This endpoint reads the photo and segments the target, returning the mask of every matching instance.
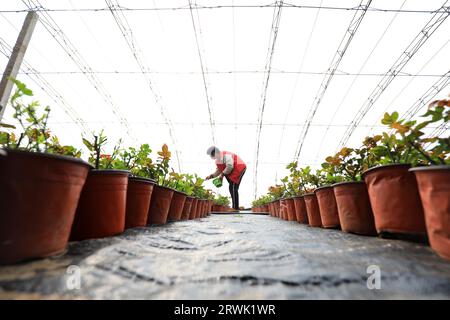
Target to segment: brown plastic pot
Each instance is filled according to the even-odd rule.
[[[194,199],[195,198],[187,196],[185,201],[182,213],[181,220],[188,220],[189,218],[191,206],[193,202]]]
[[[209,200],[206,202],[205,217],[206,217],[210,214],[211,208],[212,205],[211,200]]]
[[[283,199],[283,203],[284,209],[283,207],[284,220],[289,221],[288,205],[287,199]]]
[[[0,151],[0,264],[8,264],[34,258],[46,257],[63,252],[66,248],[78,201],[90,167],[88,163],[76,158],[8,149]]]
[[[196,215],[197,219],[202,218],[203,213],[205,205],[205,200],[203,199],[200,200],[200,206],[199,204],[198,210]]]
[[[154,185],[154,187],[151,200],[150,207],[148,214],[147,224],[153,225],[154,224],[165,224],[167,221],[169,211],[172,199],[174,194],[174,190],[169,188],[157,185]]]
[[[192,203],[189,217],[189,220],[191,220],[195,219],[195,215],[197,208],[199,199],[198,198],[194,198]]]
[[[214,203],[212,199],[210,202],[209,209],[209,214],[207,215],[211,215],[212,211],[213,211],[212,208]]]
[[[209,211],[208,215],[211,215],[212,212],[213,200],[210,200],[209,207]]]
[[[332,185],[335,196],[341,228],[343,231],[362,235],[367,235],[371,236],[376,234],[374,219],[366,186],[364,182],[361,181],[357,182],[343,182]]]
[[[415,175],[418,184],[418,188],[424,212],[428,236],[432,249],[443,258],[450,259],[450,165],[439,166],[419,167],[410,169]]]
[[[321,219],[320,210],[318,204],[316,195],[313,193],[309,193],[304,195],[305,204],[307,211],[309,225],[312,227],[322,227],[322,223]]]
[[[331,186],[323,186],[325,187],[317,188],[314,192],[316,195],[319,207],[319,208],[323,228],[339,228],[340,224],[337,206],[333,189]]]
[[[202,210],[201,217],[204,218],[206,216],[207,212],[208,200],[204,200]]]
[[[286,208],[286,204],[285,199],[280,199],[280,213],[281,219],[286,220],[287,220],[286,211],[287,211]]]
[[[211,207],[212,205],[211,200],[207,200],[206,205],[205,213],[205,217],[209,215],[211,211]]]
[[[280,201],[278,200],[277,199],[274,203],[275,212],[275,216],[278,218],[281,218],[280,213],[281,210],[280,205]]]
[[[199,199],[197,205],[195,215],[195,219],[196,219],[200,218],[200,214],[202,209],[203,204],[203,200],[201,199]]]
[[[294,201],[292,198],[289,198],[285,200],[286,205],[286,209],[288,221],[296,221],[296,217]]]
[[[413,173],[408,171],[411,166],[408,164],[395,164],[372,168],[364,172],[363,177],[366,183],[375,222],[376,229],[381,236],[400,235],[404,235],[413,238],[426,238],[426,232],[425,221],[423,211],[415,177]]]
[[[91,170],[89,173],[80,197],[71,232],[70,240],[75,241],[112,236],[122,233],[125,228],[126,204],[128,180],[129,172],[122,170]]]
[[[208,200],[204,200],[203,203],[203,205],[201,213],[201,217],[204,218],[206,216],[207,208]]]
[[[293,198],[294,200],[294,205],[295,209],[296,217],[297,222],[305,224],[308,224],[308,217],[307,213],[306,206],[303,196],[301,197],[297,197]]]
[[[136,177],[129,177],[127,190],[126,211],[125,229],[139,227],[145,226],[147,222],[148,212],[152,193],[155,182],[154,180]]]
[[[168,217],[168,221],[177,221],[181,220],[181,218],[186,198],[186,194],[176,191],[174,191],[174,192],[169,210]]]

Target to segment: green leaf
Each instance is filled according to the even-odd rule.
[[[28,89],[25,84],[16,79],[10,78],[10,79],[17,87],[20,92],[25,95],[29,96],[33,96],[33,94],[32,90]]]
[[[389,114],[389,113],[386,112],[384,115],[384,116],[381,121],[382,124],[387,125],[391,124],[392,122],[392,120]]]
[[[392,122],[396,122],[398,120],[399,114],[397,111],[394,111],[391,115]]]
[[[82,138],[83,144],[87,147],[89,151],[93,151],[94,149],[93,145],[86,139],[84,138]]]

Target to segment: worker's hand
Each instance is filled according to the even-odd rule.
[[[206,180],[210,180],[212,177],[212,175],[208,175],[205,179]]]
[[[224,178],[224,174],[223,173],[219,173],[221,174],[217,177],[222,180]]]

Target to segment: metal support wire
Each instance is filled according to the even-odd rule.
[[[445,88],[450,84],[450,70],[443,75],[415,102],[401,117],[403,119],[409,120],[413,118],[422,108],[428,105],[434,98],[437,95]]]
[[[132,132],[131,128],[128,123],[126,118],[122,115],[120,110],[114,103],[110,94],[95,74],[92,69],[84,58],[65,34],[56,22],[50,15],[48,12],[40,10],[43,7],[38,0],[21,0],[29,9],[40,13],[40,17],[39,21],[61,47],[80,70],[86,77],[106,103],[110,106],[114,114],[119,120],[124,127],[128,135],[135,142],[136,138]]]
[[[285,115],[284,122],[285,124],[287,121],[292,107],[292,103],[296,92],[301,73],[303,72],[303,67],[307,56],[309,51],[310,44],[314,34],[319,16],[320,9],[318,9],[315,16],[306,44],[305,49],[302,56],[298,72],[295,81],[294,87],[291,94],[289,102],[288,109]],[[278,146],[277,155],[277,159],[279,160],[284,139],[285,131],[285,126],[283,126],[280,137],[280,141]],[[278,170],[275,170],[275,176],[274,181],[276,182],[278,179]],[[320,0],[320,7],[324,1]]]
[[[266,102],[267,92],[269,82],[271,73],[272,63],[274,51],[278,33],[281,14],[283,6],[283,2],[282,0],[278,2],[278,6],[274,10],[268,49],[267,58],[265,68],[266,77],[264,78],[262,94],[261,95],[261,103],[258,120],[257,135],[255,154],[254,181],[253,179],[254,187],[254,196],[256,199],[257,193],[257,181],[259,158],[260,140],[260,136],[262,128],[263,119]]]
[[[363,71],[369,61],[379,46],[382,40],[385,36],[395,20],[399,14],[397,11],[393,16],[369,53],[348,87],[339,103],[335,109],[333,114],[328,124],[334,123],[333,122],[347,98],[357,81],[358,78],[363,75],[362,71]],[[325,131],[321,138],[321,140],[316,152],[315,161],[317,161],[322,150],[322,147],[327,137],[330,128],[328,125]],[[400,5],[399,9],[402,9],[405,4],[407,0],[403,0],[402,4]],[[403,75],[402,73],[398,75]]]
[[[200,21],[198,21],[198,27],[199,33],[197,29],[195,22],[193,10],[191,0],[189,0],[189,5],[192,24],[195,37],[196,44],[200,65],[202,76],[205,95],[209,118],[211,129],[212,140],[214,145],[216,144],[215,134],[213,109],[211,103],[208,87],[208,82],[206,77],[205,70],[207,71],[206,63],[202,56],[202,52],[200,44],[201,32]],[[195,3],[195,7],[197,6]],[[197,13],[198,16],[198,10]]]
[[[232,8],[241,9],[260,8],[258,9],[275,8],[279,6],[275,1],[267,4],[254,5],[250,4],[236,5],[233,4],[229,5],[198,5],[197,8],[205,10],[220,9],[228,9]],[[346,7],[314,5],[298,5],[286,3],[282,6],[285,8],[300,9],[318,9],[330,11],[343,11],[347,12],[354,11],[359,11],[363,9],[356,7]],[[186,6],[175,6],[171,7],[142,7],[138,8],[124,7],[116,8],[116,10],[133,12],[131,11],[168,11],[173,12],[186,10],[190,10],[190,8]],[[368,11],[380,13],[398,13],[429,14],[436,13],[436,10],[405,9],[389,9],[370,7]],[[55,8],[51,9],[38,6],[40,11],[55,12],[95,12],[110,11],[110,9],[102,7],[94,8],[79,8],[75,9],[61,8]],[[1,10],[2,13],[18,13],[27,12],[28,10],[17,9],[19,10]],[[440,11],[444,13],[444,10]]]
[[[164,106],[161,101],[161,97],[159,96],[149,75],[149,68],[146,66],[143,54],[135,38],[129,23],[123,11],[118,10],[116,9],[121,7],[117,0],[104,0],[109,8],[112,15],[133,56],[141,71],[141,73],[146,81],[147,86],[153,96],[156,103],[159,107],[161,115],[167,127],[172,142],[174,146],[178,165],[178,170],[181,171],[181,161],[172,123]]]
[[[266,72],[263,70],[224,70],[220,71],[216,70],[215,71],[205,70],[205,74],[259,74]],[[297,74],[318,76],[321,75],[329,75],[329,72],[313,71],[300,71],[278,70],[271,69],[271,74]],[[361,77],[359,76],[372,77],[384,77],[386,73],[362,73],[364,72],[350,73],[340,70],[336,70],[334,76],[339,76],[343,77],[354,76]],[[202,72],[192,71],[155,71],[149,70],[144,73],[151,74],[176,75],[200,75]],[[121,71],[113,70],[106,70],[100,71],[91,71],[91,73],[96,74],[119,75],[142,74],[142,71],[122,70]],[[419,77],[423,78],[430,77],[440,78],[443,74],[435,74],[429,73],[425,74],[417,73],[401,73],[396,76],[405,78],[414,77]],[[45,75],[45,74],[54,75],[69,75],[84,74],[88,72],[74,71],[41,71],[38,73]]]
[[[22,63],[21,69],[25,69],[25,71],[29,78],[45,92],[51,100],[52,99],[55,103],[55,104],[63,108],[64,111],[74,123],[76,123],[84,134],[87,135],[90,131],[85,122],[63,97],[45,78],[24,59]],[[4,39],[0,38],[0,51],[7,59],[11,54],[13,49]]]
[[[363,105],[361,107],[351,122],[351,126],[346,130],[340,141],[337,149],[345,146],[357,127],[376,102],[386,89],[411,59],[431,36],[442,24],[448,17],[450,13],[450,7],[445,6],[448,1],[446,1],[441,8],[437,10],[419,33],[402,53],[399,58],[395,61],[393,65],[386,73],[374,89]]]
[[[328,75],[324,77],[310,109],[308,113],[306,124],[303,128],[299,138],[297,147],[294,158],[297,161],[300,156],[304,142],[307,136],[311,124],[323,98],[330,83],[338,67],[361,23],[372,1],[373,0],[363,0],[358,6],[363,9],[360,11],[356,11],[342,39],[327,71]]]

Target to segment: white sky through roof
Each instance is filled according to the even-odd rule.
[[[258,195],[264,194],[269,186],[286,174],[285,165],[294,159],[301,131],[323,78],[356,11],[335,8],[357,8],[361,0],[291,0],[282,8],[267,90],[260,137],[258,176],[254,176],[258,120],[262,104],[261,99],[267,75],[265,69],[271,44],[272,24],[275,8],[270,1],[211,1],[192,1],[192,17],[188,1],[163,0],[158,1],[118,0],[121,7],[135,10],[121,10],[128,23],[152,84],[152,92],[112,14],[104,0],[49,0],[31,1],[1,0],[0,5],[0,69],[4,70],[9,54],[5,46],[13,47],[30,3],[39,3],[44,9],[52,9],[39,14],[51,18],[82,57],[112,100],[106,101],[43,24],[42,17],[36,28],[25,58],[27,64],[40,73],[38,79],[24,64],[18,78],[34,90],[36,100],[52,107],[50,127],[63,143],[81,147],[81,127],[66,112],[68,108],[75,111],[89,131],[104,129],[112,144],[122,137],[126,145],[149,143],[154,152],[167,142],[174,155],[173,168],[178,169],[175,149],[180,157],[181,170],[205,176],[214,171],[214,164],[205,153],[212,142],[212,130],[218,147],[238,153],[249,166],[240,189],[242,204],[249,205],[254,196],[255,180]],[[347,128],[382,78],[431,18],[434,11],[450,4],[443,0],[374,0],[367,11],[314,115],[299,158],[299,164],[318,167],[325,157],[335,152]],[[348,142],[348,146],[358,146],[364,137],[384,130],[379,121],[384,112],[397,110],[402,114],[418,101],[426,92],[450,70],[450,19],[445,19],[381,95],[355,129]],[[63,98],[65,104],[55,102],[47,87],[42,85],[42,78]],[[450,92],[448,83],[434,98],[445,98]],[[12,111],[9,107],[5,113],[4,123],[12,123]],[[130,135],[112,108],[127,120]],[[199,55],[202,59],[207,91],[206,95]],[[228,195],[228,189],[224,187],[219,192]],[[209,109],[214,125],[211,129]]]

